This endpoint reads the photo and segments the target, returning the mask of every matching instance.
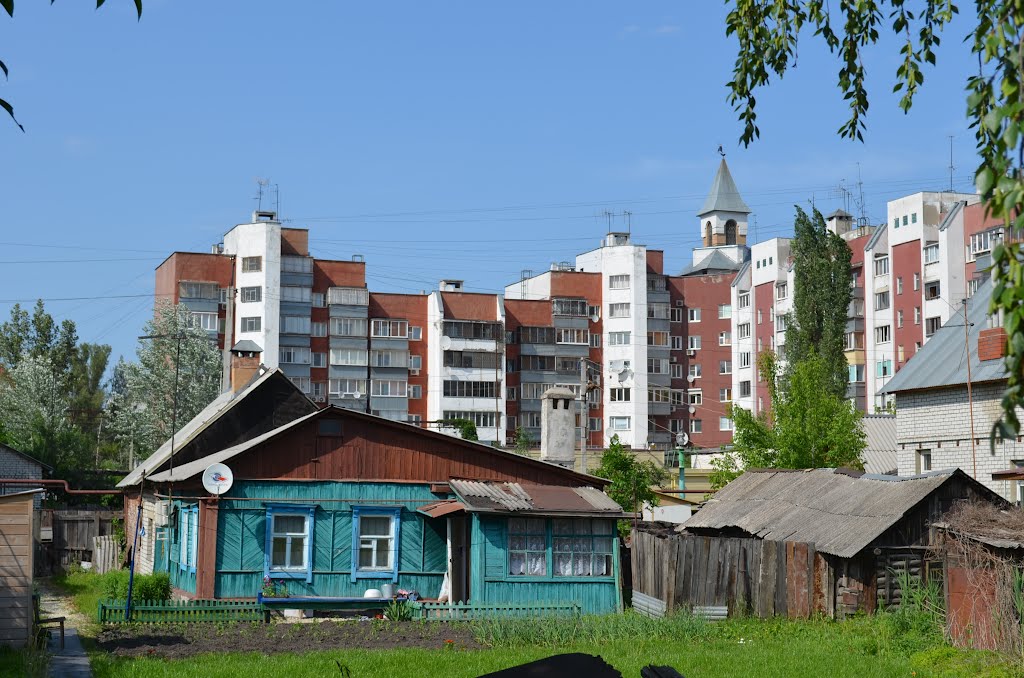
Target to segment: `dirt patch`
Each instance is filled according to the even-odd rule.
[[[212,623],[141,625],[128,625],[105,627],[98,636],[97,643],[102,650],[121,657],[185,658],[204,653],[253,652],[268,654],[336,649],[385,649],[408,648],[441,649],[479,649],[484,647],[476,641],[470,627],[464,623],[432,622],[397,622],[353,619],[342,621],[326,621],[308,624]]]

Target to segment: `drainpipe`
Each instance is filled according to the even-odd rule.
[[[48,479],[0,478],[0,485],[15,484],[41,486],[51,486],[58,485],[65,493],[75,495],[119,495],[123,494],[123,490],[115,489],[110,490],[96,489],[72,489],[66,480],[60,479]]]

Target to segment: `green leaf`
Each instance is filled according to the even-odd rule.
[[[142,0],[135,0],[135,4],[137,11],[137,16],[139,20],[141,20],[142,12]]]
[[[986,195],[991,191],[994,181],[994,176],[992,170],[986,166],[979,171],[976,177],[976,185],[978,190],[982,195]]]
[[[97,0],[96,3],[96,8],[98,9],[104,4],[105,0]]]
[[[0,70],[2,70],[5,76],[5,78],[9,76],[8,68],[6,66],[3,61],[0,61]]]
[[[0,108],[4,109],[15,123],[21,130],[23,132],[25,131],[23,126],[18,122],[13,111],[13,107],[6,101],[0,98]],[[0,0],[1,3],[4,0]]]
[[[7,11],[9,15],[13,17],[14,5],[14,0],[0,0],[0,5]]]

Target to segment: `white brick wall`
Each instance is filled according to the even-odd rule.
[[[996,444],[993,451],[988,438],[992,427],[1001,412],[1000,402],[1004,386],[1001,382],[973,386],[974,433],[975,445],[972,453],[969,410],[966,386],[898,393],[896,397],[897,417],[898,475],[912,475],[917,473],[918,450],[925,449],[931,451],[932,470],[959,468],[1002,496],[1013,501],[1020,499],[1012,481],[992,481],[992,472],[1013,468],[1013,460],[1024,460],[1024,443],[1014,440]],[[1019,411],[1019,416],[1024,417],[1024,411]]]

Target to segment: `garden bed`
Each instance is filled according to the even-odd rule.
[[[332,649],[481,649],[469,625],[440,622],[395,622],[383,620],[350,619],[350,620],[294,624],[227,623],[187,624],[136,624],[104,628],[95,639],[99,649],[117,657],[185,658],[204,653],[257,652],[265,654],[296,653]]]

